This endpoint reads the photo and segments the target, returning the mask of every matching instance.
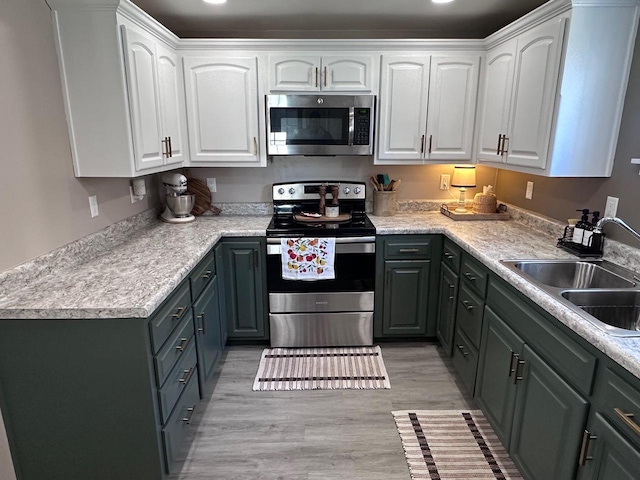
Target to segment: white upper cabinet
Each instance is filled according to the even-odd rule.
[[[472,157],[473,136],[480,61],[480,55],[383,55],[379,103],[378,148],[375,164],[422,164],[426,161],[470,161]]]
[[[270,55],[269,60],[269,88],[271,92],[317,92],[321,91],[334,92],[372,92],[372,79],[373,59],[372,55],[345,55],[331,56],[309,55]]]
[[[257,57],[184,57],[184,65],[191,160],[190,164],[196,166],[260,166],[266,162],[266,157],[259,152],[261,125],[259,119],[257,75]]]
[[[461,57],[457,56],[433,56],[431,62],[427,128],[425,143],[425,156],[427,160],[463,161],[472,159],[472,153],[474,126],[479,75],[480,56]]]
[[[503,140],[507,133],[508,129],[517,44],[517,40],[513,40],[488,52],[486,57],[485,78],[483,93],[484,102],[479,114],[478,156],[482,159],[490,160],[496,162],[502,162],[504,158],[502,154]]]
[[[515,22],[513,26],[488,37],[487,65],[481,112],[478,117],[478,161],[502,168],[540,175],[564,177],[606,177],[611,175],[633,51],[639,14],[638,2],[630,1],[611,2],[602,0],[591,0],[587,2],[575,2],[554,16],[544,11],[554,5],[547,5],[535,15]],[[538,17],[551,19],[542,22]]]

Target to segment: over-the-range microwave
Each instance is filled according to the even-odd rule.
[[[373,155],[375,95],[322,95],[308,94],[306,95],[266,95],[266,103],[268,155],[302,155],[306,156]]]

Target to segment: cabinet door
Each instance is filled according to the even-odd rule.
[[[611,426],[607,420],[596,412],[586,434],[592,436],[587,445],[588,449],[585,453],[586,457],[584,465],[579,467],[578,480],[637,480],[640,473],[640,452],[632,446],[630,442]]]
[[[213,58],[185,57],[184,62],[186,82],[187,113],[189,121],[189,145],[192,164],[197,165],[203,163],[222,166],[259,166],[258,144],[259,134],[257,72],[257,61],[256,57],[242,58]]]
[[[310,56],[272,55],[269,59],[270,64],[269,83],[271,92],[287,92],[304,91],[311,92],[320,90],[320,70],[321,60],[319,56]]]
[[[382,68],[380,98],[379,135],[376,163],[393,164],[423,164],[424,157],[430,64],[430,55],[412,56],[391,55],[382,57]]]
[[[408,260],[410,261],[385,261],[385,280],[383,316],[383,335],[413,335],[426,333],[427,325],[427,297],[429,286],[429,273],[430,261]]]
[[[559,19],[543,24],[520,36],[518,40],[518,45],[513,93],[510,117],[511,120],[507,143],[507,164],[544,169],[546,165],[550,142],[551,131],[556,101],[565,19]]]
[[[477,379],[476,394],[477,400],[503,445],[508,446],[510,439],[516,392],[515,377],[515,365],[522,353],[525,342],[499,318],[490,308],[486,306],[484,314],[484,319]]]
[[[373,89],[371,84],[373,63],[371,56],[326,56],[322,57],[321,91],[338,91],[369,92]]]
[[[486,57],[485,82],[482,97],[482,111],[479,116],[479,123],[478,156],[480,161],[504,162],[505,158],[501,151],[502,146],[501,135],[507,136],[508,130],[508,123],[511,101],[517,44],[516,39],[489,51]]]
[[[266,289],[264,266],[265,264],[264,258],[265,248],[263,242],[257,241],[239,242],[234,241],[223,243],[225,286],[226,312],[229,338],[244,338],[261,339],[266,338],[265,324],[266,320]]]
[[[425,142],[425,155],[428,160],[472,160],[473,134],[479,74],[480,56],[461,57],[457,56],[432,56],[431,65],[428,108],[427,135]]]
[[[186,119],[182,79],[177,56],[173,51],[161,44],[157,44],[157,60],[162,135],[163,139],[169,138],[169,145],[164,148],[170,148],[170,155],[165,158],[165,164],[179,164],[184,162],[188,157],[186,149],[187,140]]]
[[[510,455],[525,478],[532,480],[569,480],[575,477],[583,431],[585,426],[589,403],[568,384],[537,355],[526,344],[514,374],[522,379],[518,384],[512,434],[509,449]]]
[[[217,277],[210,282],[194,305],[194,317],[196,337],[196,344],[198,356],[198,369],[201,395],[202,394],[205,382],[211,375],[217,362],[222,354],[222,348],[220,334],[220,319],[219,302],[218,281]]]
[[[137,171],[163,166],[164,162],[160,108],[158,78],[156,68],[156,46],[154,41],[132,30],[122,26],[122,32],[125,50],[127,85],[129,99],[135,166]],[[103,139],[107,145],[109,139]]]
[[[436,334],[448,356],[452,355],[453,336],[455,325],[455,320],[458,292],[458,276],[451,271],[443,261],[441,265],[440,287],[439,308],[436,326]]]

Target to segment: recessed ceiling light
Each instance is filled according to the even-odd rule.
[[[226,3],[227,0],[202,0],[206,3],[215,4],[222,4]]]
[[[453,1],[454,0],[432,0],[433,3],[449,3]]]

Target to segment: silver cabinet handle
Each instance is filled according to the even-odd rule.
[[[192,376],[195,371],[195,367],[192,367],[186,370],[183,370],[184,375],[177,381],[185,386],[188,383]]]
[[[508,377],[511,377],[512,374],[515,373],[514,366],[514,360],[516,360],[517,361],[519,357],[520,356],[513,351],[511,351],[511,354],[509,366],[509,370]]]
[[[581,447],[579,459],[579,465],[583,466],[589,460],[593,460],[594,457],[588,456],[588,451],[589,445],[591,440],[596,440],[597,436],[593,435],[586,429],[583,434],[582,446]]]
[[[520,370],[520,366],[524,366],[526,362],[522,360],[518,359],[515,366],[514,379],[514,384],[515,384],[519,383],[517,382],[524,379],[523,375],[524,371],[523,370],[521,375],[519,375]]]
[[[315,86],[318,87],[318,79],[319,71],[318,67],[315,67]]]
[[[213,272],[210,270],[208,270],[204,272],[204,273],[201,277],[202,279],[207,280],[210,278]]]
[[[417,248],[400,248],[399,251],[399,253],[418,253],[420,250]]]
[[[171,137],[169,137],[171,136],[167,137],[168,143],[168,151],[169,155],[167,156],[171,157],[173,156],[172,152],[172,148]]]
[[[253,139],[254,155],[258,156],[258,148],[257,141],[257,137],[254,136]]]
[[[614,408],[614,411],[619,418],[630,428],[638,435],[640,435],[640,426],[633,419],[634,415],[630,413],[626,413],[619,408]]]
[[[463,306],[469,311],[473,310],[474,306],[470,304],[471,303],[465,300],[463,301],[462,302]]]
[[[325,65],[324,67],[324,75],[323,75],[324,85],[326,88],[327,84],[327,69]]]
[[[189,342],[189,338],[181,338],[181,340],[180,344],[175,347],[177,351],[182,352],[184,351],[184,349]]]
[[[444,252],[444,254],[445,258],[450,260],[454,258],[454,255],[448,252]]]
[[[463,357],[467,357],[469,354],[469,353],[464,351],[464,346],[462,345],[457,345],[458,350],[462,353]]]
[[[198,327],[198,331],[203,333],[203,334],[207,333],[205,331],[205,314],[203,311],[201,314],[196,317],[200,322],[200,327]]]
[[[185,312],[186,312],[187,308],[186,306],[181,306],[177,308],[174,314],[172,314],[172,318],[177,320],[181,319]]]
[[[187,415],[182,419],[184,423],[189,424],[190,424],[193,414],[195,410],[195,405],[192,407],[188,407],[187,410]]]
[[[478,279],[469,272],[465,272],[464,275],[469,281],[476,281],[474,280]]]

